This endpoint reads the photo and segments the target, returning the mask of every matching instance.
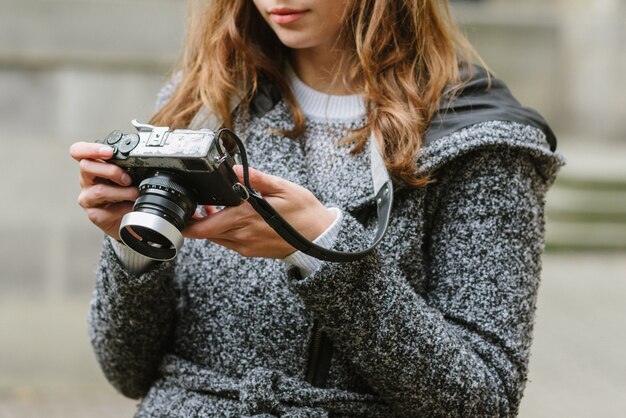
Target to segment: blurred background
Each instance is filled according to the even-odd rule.
[[[0,0],[0,140],[7,154],[2,166],[3,181],[0,202],[0,417],[131,417],[136,403],[115,393],[101,376],[86,336],[86,319],[101,234],[91,225],[77,205],[78,186],[76,165],[67,154],[69,145],[78,140],[95,140],[115,129],[130,129],[130,119],[148,120],[156,94],[177,56],[184,36],[185,0]],[[559,136],[559,149],[569,161],[548,197],[547,245],[527,391],[521,407],[520,417],[623,417],[626,410],[626,141],[626,1],[615,0],[455,0],[451,6],[463,28],[497,76],[505,80],[521,102],[542,112]]]

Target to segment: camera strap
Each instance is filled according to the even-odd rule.
[[[264,197],[252,187],[249,181],[249,168],[247,156],[243,142],[230,130],[223,128],[216,133],[216,145],[220,154],[225,154],[220,145],[220,136],[227,131],[230,138],[235,141],[239,149],[243,172],[243,178],[245,190],[244,194],[246,199],[260,216],[287,242],[298,250],[308,255],[321,260],[337,262],[346,262],[358,260],[364,257],[376,247],[384,236],[389,222],[393,199],[393,185],[380,154],[376,149],[373,136],[370,136],[370,145],[372,161],[372,178],[376,189],[375,200],[377,206],[378,222],[376,234],[371,245],[363,250],[355,252],[345,252],[324,248],[310,241],[302,235],[278,213]]]

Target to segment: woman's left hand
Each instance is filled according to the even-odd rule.
[[[260,257],[281,259],[294,252],[295,248],[282,239],[263,219],[248,202],[241,205],[233,207],[227,207],[219,211],[211,206],[204,206],[208,216],[203,217],[196,215],[188,222],[183,232],[184,237],[206,239],[233,250],[246,257]],[[334,222],[335,214],[324,206],[309,190],[279,177],[274,176],[249,168],[250,185],[257,191],[303,236],[312,241],[324,232]],[[243,185],[243,166],[237,165],[233,168]]]

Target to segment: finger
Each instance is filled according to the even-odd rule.
[[[132,182],[131,177],[120,167],[113,164],[87,159],[79,160],[81,187],[86,187],[96,183],[96,178],[100,178],[109,180],[122,186],[129,186]]]
[[[78,161],[85,159],[110,159],[113,155],[113,148],[107,145],[95,143],[87,142],[77,142],[72,144],[69,150],[71,157]]]
[[[85,210],[88,217],[91,222],[103,230],[107,234],[118,240],[120,239],[119,234],[119,226],[123,216],[131,211],[133,206],[132,203],[125,202],[123,203],[118,203],[109,205],[105,208],[90,208]]]
[[[270,195],[279,193],[283,191],[285,180],[279,177],[268,174],[252,168],[248,168],[250,185],[256,190],[262,194]],[[243,167],[240,165],[236,165],[232,168],[242,183],[243,181]]]
[[[121,187],[102,183],[91,186],[85,189],[79,194],[78,203],[82,208],[90,208],[101,207],[107,204],[128,201],[132,202],[136,200],[138,196],[138,189],[134,187]]]
[[[231,250],[235,250],[238,246],[239,245],[235,242],[231,240],[223,238],[210,238],[209,241],[221,246],[222,246]]]
[[[217,213],[218,211],[217,207],[215,206],[207,205],[203,205],[204,210],[207,215],[211,215]]]
[[[255,256],[256,253],[253,248],[251,248],[244,243],[224,238],[210,238],[209,241],[219,245],[235,252],[245,257],[250,257]]]
[[[186,223],[185,227],[182,231],[183,236],[190,238],[201,239],[210,239],[225,233],[234,227],[227,222],[223,222],[219,214],[215,214],[215,215],[198,218],[193,217]]]
[[[196,209],[192,215],[191,219],[194,220],[199,220],[205,217],[205,215],[203,215],[199,209]]]
[[[101,207],[87,208],[85,211],[90,221],[99,226],[109,227],[117,224],[125,214],[131,211],[133,207],[132,203],[126,202],[121,202],[119,203],[111,204],[105,208]]]
[[[243,240],[222,237],[217,237],[209,239],[210,241],[232,250],[245,257],[258,257],[283,258],[287,255],[293,253],[296,249],[284,241],[277,244],[268,237],[259,237]],[[268,247],[267,242],[274,242],[270,249],[266,248]]]
[[[240,227],[243,222],[247,219],[248,215],[245,210],[241,211],[241,206],[237,207],[229,207],[200,219],[190,219],[183,231],[183,235],[190,238],[207,239],[225,234],[229,231]]]
[[[218,212],[218,210],[215,206],[207,205],[203,205],[202,208],[203,209],[197,208],[192,216],[193,219],[200,219]]]

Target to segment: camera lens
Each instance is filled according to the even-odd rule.
[[[182,178],[173,173],[159,171],[143,180],[139,186],[139,196],[134,205],[133,211],[123,217],[120,227],[120,237],[125,244],[140,254],[153,259],[163,261],[173,259],[182,245],[183,237],[180,232],[195,210],[197,203],[196,193],[192,189],[185,186]]]

